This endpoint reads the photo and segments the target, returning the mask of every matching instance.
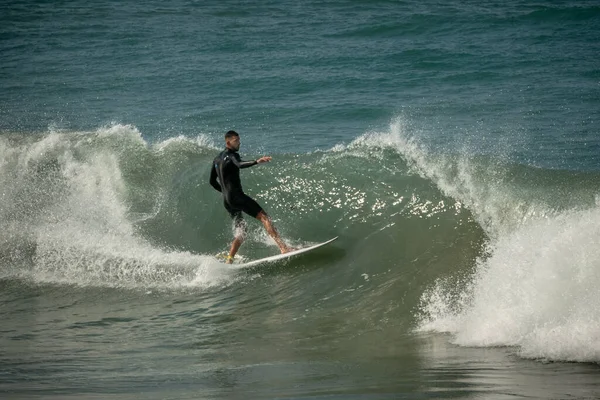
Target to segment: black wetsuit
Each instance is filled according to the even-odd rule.
[[[224,205],[231,216],[238,224],[242,219],[242,211],[255,218],[263,209],[258,203],[244,193],[242,187],[240,179],[240,169],[247,168],[256,165],[258,161],[242,161],[237,151],[227,148],[214,159],[210,177],[210,184],[218,191],[222,192],[224,200]]]

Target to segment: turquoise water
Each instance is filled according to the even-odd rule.
[[[598,398],[600,311],[600,155],[600,9],[596,2],[404,2],[400,1],[262,2],[30,2],[0,4],[0,288],[0,393],[7,398],[368,398]],[[340,236],[333,245],[289,262],[240,271],[230,270],[213,258],[228,247],[233,232],[219,195],[208,184],[209,167],[230,128],[241,133],[243,159],[272,154],[273,162],[242,171],[243,188],[266,208],[286,240],[296,247]],[[240,251],[241,259],[254,259],[278,252],[258,223],[250,221],[249,238]]]

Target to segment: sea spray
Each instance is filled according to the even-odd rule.
[[[445,285],[441,282],[423,295],[419,329],[454,333],[453,343],[466,346],[518,346],[519,353],[526,357],[573,361],[600,361],[600,268],[600,251],[596,243],[600,233],[600,208],[576,212],[568,212],[532,222],[509,235],[504,236],[494,243],[491,257],[480,262],[471,282],[457,291],[462,295],[455,297],[451,295],[458,287]]]
[[[41,282],[57,282],[86,285],[137,287],[142,286],[163,287],[184,286],[193,282],[197,285],[209,285],[231,281],[232,277],[218,268],[218,264],[213,257],[153,246],[139,231],[137,224],[156,215],[165,196],[165,184],[179,164],[169,155],[166,160],[160,154],[176,143],[173,139],[158,146],[147,145],[136,127],[117,125],[98,129],[94,132],[62,132],[52,131],[47,134],[13,141],[2,138],[0,173],[3,185],[1,252],[4,263],[3,274],[21,276]],[[185,139],[189,149],[204,141],[200,139]],[[144,174],[149,174],[151,179],[144,179]]]
[[[446,195],[469,210],[486,233],[487,241],[472,269],[468,264],[451,276],[443,275],[423,291],[417,314],[418,330],[454,333],[453,343],[466,346],[517,346],[519,354],[525,357],[575,361],[600,361],[600,313],[600,273],[600,252],[597,239],[600,235],[600,210],[597,205],[597,188],[593,185],[599,174],[562,171],[549,172],[535,168],[521,166],[479,156],[467,148],[455,154],[432,149],[399,118],[390,125],[390,132],[374,132],[366,134],[354,141],[351,146],[395,148],[409,167],[408,173],[415,173],[432,182]]]

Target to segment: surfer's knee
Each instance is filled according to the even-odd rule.
[[[265,228],[269,229],[273,229],[273,225],[271,219],[266,212],[262,211],[255,217],[260,221],[261,221]]]

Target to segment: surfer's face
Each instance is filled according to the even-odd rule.
[[[235,137],[228,139],[226,142],[227,147],[234,150],[239,150],[240,146],[240,138],[239,136],[235,136]]]

